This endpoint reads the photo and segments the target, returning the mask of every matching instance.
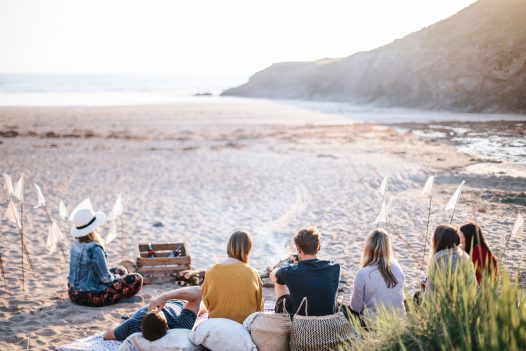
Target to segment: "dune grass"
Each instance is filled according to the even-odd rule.
[[[416,305],[413,301],[409,301],[406,318],[391,314],[383,309],[376,317],[369,320],[370,331],[357,328],[359,337],[339,350],[484,350],[526,350],[526,295],[519,287],[515,279],[511,279],[507,272],[502,272],[498,283],[488,278],[483,279],[480,288],[466,283],[463,279],[439,279],[435,281],[436,285],[435,293],[426,296],[420,305]]]

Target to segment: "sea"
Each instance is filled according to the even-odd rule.
[[[229,75],[181,75],[159,74],[0,74],[0,106],[108,106],[191,103],[227,102],[237,98],[219,97],[220,93],[225,89],[245,83],[248,77]],[[526,165],[526,115],[460,113],[411,109],[378,107],[366,105],[355,105],[339,102],[323,102],[282,100],[281,102],[301,108],[314,110],[329,114],[343,115],[349,119],[349,123],[368,123],[387,124],[402,132],[410,132],[421,137],[455,143],[459,151],[492,162],[505,162]]]
[[[204,94],[214,96],[218,96],[223,90],[243,83],[246,78],[235,76],[174,75],[166,74],[0,74],[0,106],[104,106],[127,105],[162,104],[184,102],[203,101],[195,98],[195,94]]]

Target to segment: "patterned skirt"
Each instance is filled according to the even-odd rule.
[[[114,267],[109,270],[118,277],[111,285],[104,290],[99,292],[84,292],[76,289],[68,283],[68,292],[70,300],[74,303],[80,305],[96,307],[111,305],[116,303],[123,298],[130,298],[139,292],[143,283],[143,277],[139,274],[136,273],[128,274],[127,270],[123,267]]]

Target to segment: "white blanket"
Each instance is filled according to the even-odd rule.
[[[117,351],[121,343],[120,341],[111,340],[104,340],[102,335],[94,335],[96,336],[85,337],[87,338],[77,340],[69,344],[61,346],[57,346],[56,349],[58,351]]]

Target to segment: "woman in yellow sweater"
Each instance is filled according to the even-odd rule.
[[[252,237],[248,233],[241,231],[237,231],[229,238],[227,249],[228,259],[211,267],[206,274],[202,289],[203,301],[211,318],[227,318],[242,323],[246,317],[252,313],[263,309],[262,288],[262,282],[257,271],[248,264],[249,257],[253,242]]]

